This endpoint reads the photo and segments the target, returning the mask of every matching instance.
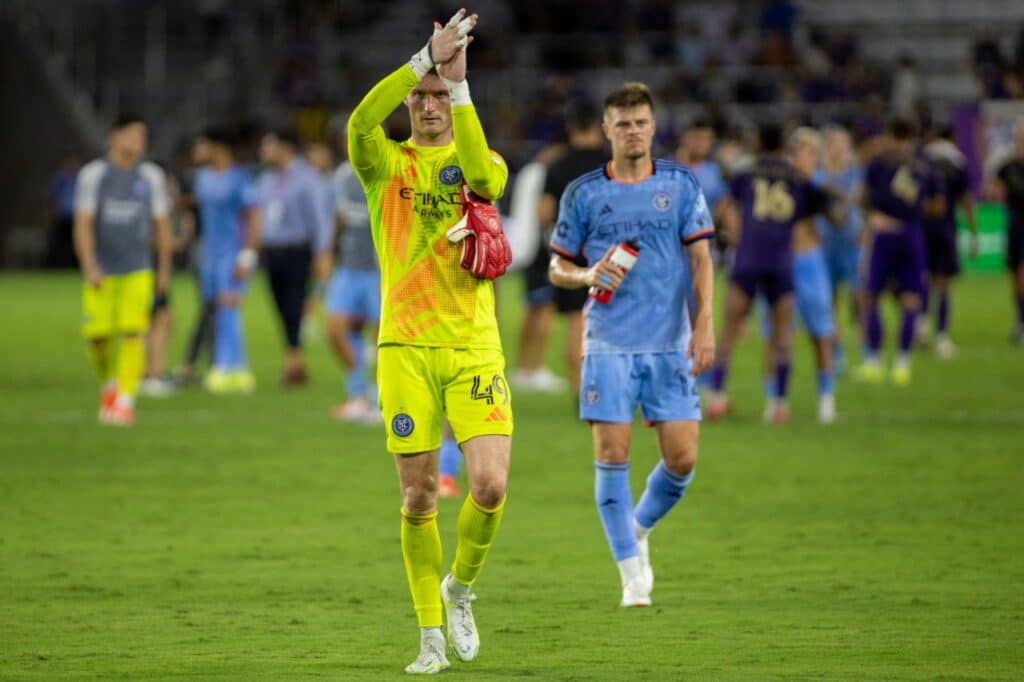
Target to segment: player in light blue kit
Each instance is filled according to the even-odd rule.
[[[591,297],[585,308],[584,354],[580,398],[580,417],[591,423],[594,443],[596,505],[622,581],[622,607],[650,606],[653,583],[647,536],[660,519],[681,499],[694,476],[701,414],[696,378],[714,359],[714,335],[712,319],[713,271],[708,240],[715,232],[704,196],[692,172],[673,161],[652,160],[651,145],[655,130],[652,97],[644,84],[628,83],[605,99],[603,129],[612,146],[612,161],[574,180],[562,195],[558,220],[551,243],[552,257],[549,271],[552,284],[568,288],[598,287],[614,294],[606,304]],[[633,417],[639,404],[645,421],[656,427],[662,459],[648,477],[645,490],[634,510],[629,481],[629,451]],[[637,242],[640,256],[626,275],[608,260],[622,242]],[[692,333],[686,304],[683,264],[688,257],[697,309]],[[592,267],[579,267],[572,262],[581,252]]]
[[[380,272],[371,234],[366,194],[347,160],[339,166],[331,183],[335,204],[334,209],[337,220],[337,266],[327,287],[324,306],[327,316],[327,332],[336,354],[347,371],[346,402],[332,411],[337,419],[373,425],[380,423],[375,384],[368,376],[368,360],[363,326],[370,326],[375,340],[380,314]]]
[[[205,379],[205,386],[212,393],[251,392],[256,384],[247,362],[240,308],[246,280],[256,264],[260,237],[259,213],[256,208],[258,197],[251,173],[236,165],[232,149],[233,137],[227,130],[215,128],[205,132],[210,146],[209,165],[198,170],[194,191],[203,226],[203,244],[200,273],[203,302],[216,304],[215,337],[212,368]]]
[[[846,201],[845,219],[838,225],[834,225],[825,217],[815,218],[815,224],[822,239],[833,299],[833,313],[837,328],[833,344],[833,364],[837,374],[843,374],[846,365],[845,355],[841,340],[841,316],[839,308],[840,290],[844,285],[852,306],[852,320],[859,320],[860,311],[858,271],[860,260],[863,213],[861,207],[863,191],[863,169],[855,160],[850,132],[839,125],[824,128],[822,164],[813,176],[814,184],[831,189],[841,195]]]

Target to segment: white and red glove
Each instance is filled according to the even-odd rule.
[[[480,279],[494,280],[505,272],[512,260],[511,250],[503,229],[497,209],[494,205],[475,194],[463,184],[461,193],[464,213],[462,219],[445,233],[450,242],[462,244],[460,264],[474,276]]]

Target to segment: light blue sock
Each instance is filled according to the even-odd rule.
[[[234,338],[235,334],[233,315],[235,309],[227,306],[222,306],[217,308],[215,320],[215,336],[213,365],[216,369],[224,371],[232,369],[234,364],[235,344]]]
[[[834,393],[834,375],[831,370],[823,369],[819,369],[817,373],[818,396],[831,395]]]
[[[367,391],[366,356],[362,331],[350,331],[348,340],[352,348],[356,363],[354,368],[347,374],[347,394],[349,398],[358,397],[368,398]]]
[[[233,314],[234,340],[234,367],[237,369],[243,369],[247,368],[247,357],[245,343],[243,323],[241,310],[236,306],[231,309]]]
[[[659,461],[647,479],[647,485],[636,507],[635,514],[636,523],[646,529],[651,529],[685,494],[687,487],[694,478],[694,470],[684,476],[680,476],[670,471],[665,465],[663,461]]]
[[[773,376],[766,376],[763,380],[763,389],[765,398],[770,400],[778,397],[776,378]]]
[[[457,476],[462,457],[461,452],[457,443],[454,438],[444,438],[441,445],[439,459],[439,471],[441,475]]]
[[[629,483],[629,463],[619,465],[595,462],[595,500],[610,548],[616,561],[638,556],[638,552],[634,527],[632,498]]]

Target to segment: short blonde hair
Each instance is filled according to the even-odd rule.
[[[648,105],[653,113],[654,107],[654,102],[650,90],[647,85],[641,82],[631,81],[625,83],[618,89],[609,94],[604,101],[604,110],[606,111],[611,108],[631,108],[637,106]]]

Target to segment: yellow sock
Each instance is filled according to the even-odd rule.
[[[90,339],[87,345],[88,352],[91,363],[101,384],[107,384],[110,380],[114,378],[113,369],[113,364],[111,361],[111,344],[109,339],[103,338],[97,339]]]
[[[504,497],[495,509],[487,509],[478,504],[469,493],[460,511],[457,524],[458,542],[452,572],[457,581],[466,585],[472,585],[479,575],[502,517],[505,503]]]
[[[145,357],[145,350],[142,337],[139,335],[121,336],[117,362],[117,377],[119,394],[132,398],[136,393],[144,367]]]
[[[442,623],[442,607],[440,595],[440,575],[442,560],[442,546],[437,521],[437,512],[421,515],[412,514],[402,509],[401,545],[403,557],[414,606],[420,627],[440,627]]]

